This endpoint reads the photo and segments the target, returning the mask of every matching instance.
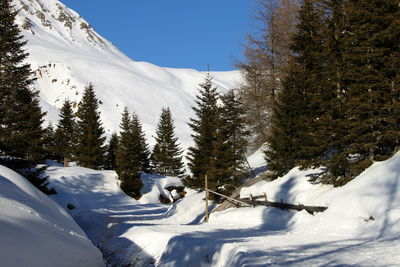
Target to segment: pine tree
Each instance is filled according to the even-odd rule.
[[[142,129],[142,125],[138,116],[134,113],[132,114],[131,123],[131,131],[133,139],[136,142],[135,146],[140,159],[140,170],[143,172],[149,172],[150,170],[150,151],[146,140],[145,135]]]
[[[121,182],[121,189],[128,195],[138,199],[141,195],[140,191],[143,186],[140,176],[142,168],[141,151],[140,153],[141,146],[139,138],[139,132],[137,127],[132,127],[133,125],[128,109],[125,107],[120,126],[121,129],[119,142],[116,157],[116,171]]]
[[[103,136],[104,130],[101,125],[99,107],[99,102],[96,97],[94,92],[94,88],[92,84],[88,84],[85,89],[82,99],[78,106],[78,110],[76,114],[77,120],[77,132],[76,130],[77,144],[75,150],[77,160],[81,166],[90,168],[97,169],[103,166],[105,149],[104,145],[105,137]]]
[[[184,173],[183,169],[182,154],[182,150],[179,146],[178,139],[179,138],[175,137],[173,121],[171,112],[169,108],[163,108],[160,117],[157,127],[156,132],[156,144],[154,147],[151,158],[153,168],[155,172],[164,175],[181,177]]]
[[[25,89],[26,94],[31,96],[29,102],[24,102],[18,110],[24,113],[19,116],[15,116],[15,118],[19,118],[18,120],[20,125],[19,127],[21,135],[20,136],[19,142],[22,142],[26,144],[26,158],[34,162],[39,162],[44,159],[43,156],[44,152],[43,145],[43,136],[45,131],[42,127],[43,122],[45,113],[41,111],[41,108],[39,103],[38,92],[33,92]],[[19,147],[23,150],[20,143]]]
[[[246,165],[245,158],[246,149],[248,144],[247,139],[249,132],[246,128],[246,121],[244,105],[239,96],[235,94],[233,89],[221,97],[222,105],[220,108],[220,115],[217,133],[215,141],[213,145],[213,154],[211,164],[211,168],[209,172],[210,177],[215,177],[213,187],[219,192],[226,195],[230,195],[233,191],[236,188],[240,185],[241,179],[247,175],[248,169]]]
[[[197,118],[191,118],[189,125],[193,132],[192,136],[194,141],[194,146],[189,148],[188,156],[187,157],[189,161],[189,167],[192,173],[192,177],[188,177],[185,181],[186,184],[194,188],[202,188],[204,185],[204,177],[208,172],[210,170],[213,151],[213,145],[216,139],[219,116],[219,110],[217,102],[220,97],[216,87],[213,87],[212,81],[212,77],[208,74],[204,82],[200,84],[199,93],[196,97],[196,106],[192,107]],[[212,185],[214,177],[209,177],[210,184]]]
[[[65,100],[65,101],[60,111],[60,119],[57,125],[57,128],[55,134],[55,140],[56,146],[55,148],[58,160],[67,163],[68,159],[72,158],[74,150],[74,131],[77,127],[75,120],[74,114],[70,100]]]
[[[0,101],[0,151],[4,154],[16,157],[20,157],[37,162],[43,158],[43,143],[42,138],[44,131],[41,125],[43,121],[44,114],[41,110],[38,98],[38,93],[30,88],[34,81],[30,67],[30,65],[24,62],[28,55],[23,48],[27,41],[22,41],[23,37],[18,27],[14,22],[17,12],[13,11],[13,7],[10,0],[1,0],[0,3]]]
[[[53,126],[51,122],[50,122],[48,126],[45,130],[45,132],[43,135],[43,141],[44,147],[43,145],[44,151],[44,158],[46,159],[53,160],[57,160],[56,149],[55,135],[55,131]]]
[[[323,57],[323,75],[319,82],[324,82],[319,93],[319,101],[318,105],[319,109],[318,120],[316,123],[315,138],[320,154],[317,160],[322,166],[326,167],[322,180],[326,182],[335,184],[334,177],[344,176],[348,167],[348,161],[342,152],[347,150],[348,121],[345,115],[345,107],[347,82],[343,75],[351,68],[348,64],[346,52],[351,45],[346,39],[351,33],[347,31],[348,22],[347,21],[345,8],[349,1],[341,0],[322,0],[321,6],[325,14],[323,21],[324,32],[323,41],[324,46]]]
[[[267,139],[268,143],[268,149],[265,151],[268,169],[273,175],[273,179],[283,175],[295,166],[297,161],[299,160],[298,151],[300,150],[301,138],[301,134],[300,130],[302,126],[301,115],[302,115],[301,111],[304,110],[303,93],[301,89],[296,86],[297,82],[305,81],[296,79],[301,77],[302,71],[297,70],[293,65],[294,69],[289,71],[282,84],[282,88],[275,104],[271,121],[271,129]]]
[[[332,162],[341,162],[339,167],[337,163],[327,167],[332,175],[330,182],[340,186],[355,177],[376,160],[385,159],[393,154],[399,143],[399,131],[398,116],[395,120],[396,108],[398,113],[399,99],[393,96],[398,92],[399,57],[400,48],[398,41],[400,40],[398,19],[400,8],[397,1],[371,1],[361,0],[356,3],[350,1],[344,5],[341,16],[345,23],[345,34],[343,38],[346,45],[341,54],[346,60],[345,64],[341,64],[343,70],[341,74],[343,82],[341,91],[344,91],[343,108],[346,121],[346,134],[342,137],[343,148],[337,151],[332,158]]]
[[[118,136],[116,133],[113,133],[108,143],[106,151],[105,165],[104,168],[108,170],[115,170],[116,168],[116,155],[118,147],[118,141],[119,143]]]
[[[313,0],[306,0],[301,7],[299,14],[299,22],[296,33],[293,38],[293,43],[291,47],[294,55],[290,61],[286,71],[286,75],[282,82],[282,88],[278,96],[274,106],[271,122],[271,130],[268,137],[268,148],[266,155],[269,171],[276,177],[281,176],[299,163],[308,164],[314,157],[310,155],[319,154],[309,148],[314,149],[316,144],[313,134],[318,115],[322,111],[318,110],[319,98],[319,87],[318,80],[320,77],[323,64],[317,59],[321,57],[322,47],[322,30],[321,26],[322,14]]]
[[[289,71],[290,75],[297,75],[292,80],[297,88],[301,93],[302,106],[299,109],[298,127],[297,131],[298,137],[297,141],[298,143],[296,160],[296,164],[304,168],[314,167],[319,166],[325,157],[327,152],[332,149],[333,137],[337,131],[330,128],[335,117],[336,85],[337,81],[329,76],[327,70],[332,68],[333,64],[328,63],[331,59],[331,51],[327,53],[326,38],[327,27],[324,20],[325,10],[319,1],[308,0],[303,2],[299,15],[299,24],[291,46],[293,56],[293,65]]]

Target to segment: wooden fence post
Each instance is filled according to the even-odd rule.
[[[205,196],[206,194],[205,201],[205,217],[204,221],[207,222],[208,222],[209,219],[208,204],[209,193],[208,188],[208,178],[206,174],[205,176]]]
[[[254,199],[251,193],[250,195],[251,205],[254,207],[256,207]]]

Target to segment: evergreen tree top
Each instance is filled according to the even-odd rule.
[[[41,110],[38,97],[38,92],[32,89],[31,86],[34,80],[30,66],[26,61],[28,54],[23,48],[27,41],[22,41],[23,37],[15,21],[17,13],[12,5],[12,1],[8,0],[1,0],[0,3],[0,152],[12,156],[21,157],[38,162],[43,156],[43,143],[42,138],[44,131],[41,126],[44,114]]]
[[[142,124],[140,120],[138,115],[136,113],[132,112],[131,117],[130,125],[133,132],[144,136],[144,134],[142,130]]]
[[[8,88],[12,87],[17,89],[21,88],[25,88],[31,85],[35,79],[32,75],[31,66],[23,61],[30,55],[25,51],[24,47],[28,41],[23,41],[23,36],[18,26],[15,22],[15,18],[18,12],[14,10],[10,0],[0,0],[0,63],[1,87]]]
[[[203,82],[199,84],[200,88],[198,88],[200,95],[196,95],[197,101],[196,99],[196,104],[200,106],[205,105],[212,105],[212,106],[216,105],[217,101],[218,100],[220,95],[219,94],[217,90],[217,87],[213,86],[212,80],[212,76],[208,73]],[[196,108],[192,108],[195,110],[196,112]]]
[[[60,111],[60,120],[58,124],[58,125],[62,125],[69,122],[73,120],[74,116],[74,112],[73,111],[71,102],[69,100],[65,100],[65,101]]]
[[[209,124],[213,124],[216,120],[218,112],[218,100],[220,99],[220,95],[215,86],[213,86],[212,79],[211,75],[208,74],[205,78],[204,82],[199,84],[200,88],[198,88],[199,92],[196,96],[195,104],[197,105],[192,107],[195,113],[197,118],[190,118],[189,126],[191,127],[193,131],[198,132],[201,127],[205,128],[209,127]]]
[[[99,102],[96,96],[94,91],[94,87],[92,83],[89,83],[85,88],[82,98],[78,106],[77,116],[79,120],[93,121],[91,122],[99,121],[100,124],[100,111],[98,111],[99,106]]]
[[[178,143],[178,138],[175,137],[174,130],[173,120],[171,112],[169,108],[162,108],[162,110],[156,131],[156,141],[151,158],[153,171],[160,174],[167,175],[176,176],[180,176],[184,173],[183,169],[182,156],[181,157],[182,151]]]
[[[171,111],[168,107],[166,108],[162,108],[162,110],[159,121],[157,126],[156,133],[157,134],[156,139],[157,143],[161,143],[163,141],[171,142],[175,142],[179,139],[174,136],[174,128],[175,130],[174,124],[174,120],[173,120]]]
[[[130,115],[129,111],[127,107],[125,107],[122,114],[122,117],[120,125],[121,131],[121,136],[124,132],[128,132],[130,127]]]

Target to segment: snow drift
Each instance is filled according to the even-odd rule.
[[[91,266],[95,267],[104,265],[101,253],[91,242],[67,212],[45,195],[32,186],[26,179],[13,171],[1,165],[0,168],[0,265],[9,267],[30,266],[34,267],[73,266]]]
[[[283,201],[296,204],[323,206],[329,207],[326,211],[310,217],[306,212],[296,213],[287,224],[295,230],[329,233],[354,234],[358,236],[390,237],[396,236],[400,239],[400,153],[383,162],[376,162],[357,177],[343,187],[334,188],[330,185],[314,184],[308,180],[321,170],[313,170],[301,171],[296,167],[283,177],[271,182],[261,182],[241,190],[241,197],[247,197],[251,194],[254,196],[266,194],[271,201]]]

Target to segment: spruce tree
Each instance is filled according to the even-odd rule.
[[[247,175],[248,169],[245,160],[245,155],[248,142],[247,139],[249,132],[246,128],[246,121],[244,105],[239,96],[235,94],[233,90],[221,96],[222,104],[219,111],[220,115],[218,122],[218,128],[215,140],[213,146],[213,154],[211,164],[211,168],[209,172],[210,177],[215,177],[213,187],[219,192],[226,195],[230,195],[240,184],[241,180]]]
[[[149,147],[147,143],[145,135],[142,128],[142,125],[139,118],[134,112],[132,115],[131,122],[131,129],[132,137],[135,142],[136,150],[139,156],[140,160],[140,170],[143,172],[149,172],[150,170],[150,152]]]
[[[283,175],[295,166],[299,159],[298,151],[300,151],[301,139],[301,134],[300,129],[303,126],[301,116],[304,109],[303,94],[302,90],[295,85],[299,82],[305,81],[301,79],[303,72],[300,70],[296,69],[296,66],[292,66],[294,70],[290,70],[282,83],[282,88],[275,103],[271,120],[271,129],[267,139],[268,143],[268,149],[265,151],[268,169],[271,172],[273,179]]]
[[[55,134],[55,150],[59,161],[64,161],[67,166],[68,160],[72,158],[74,150],[74,129],[77,129],[77,124],[76,126],[75,118],[71,103],[69,100],[65,100],[65,101],[60,111],[60,119],[57,125],[57,128]]]
[[[140,174],[142,169],[142,164],[140,148],[141,149],[140,141],[138,137],[139,132],[137,127],[132,127],[132,122],[131,117],[127,108],[125,108],[123,112],[120,127],[121,129],[120,134],[120,138],[117,151],[116,158],[116,171],[121,182],[121,189],[128,195],[137,199],[141,197],[140,189],[144,186],[140,178]],[[134,130],[136,131],[134,134]]]
[[[25,61],[28,56],[24,49],[26,42],[21,34],[20,30],[14,21],[18,11],[13,11],[13,7],[10,0],[1,0],[0,3],[0,101],[0,152],[10,156],[23,158],[37,162],[43,158],[43,143],[42,138],[44,131],[41,125],[43,121],[44,112],[42,112],[39,104],[38,93],[31,88],[34,81],[30,67]]]
[[[299,23],[291,46],[294,56],[292,57],[286,70],[286,75],[282,81],[282,88],[275,103],[271,120],[271,129],[267,139],[268,141],[268,148],[266,152],[266,159],[268,163],[268,168],[275,178],[283,175],[292,168],[298,164],[310,164],[317,154],[318,157],[321,152],[312,150],[316,148],[317,142],[314,137],[314,132],[318,116],[324,112],[318,108],[320,103],[319,83],[318,82],[322,74],[323,64],[319,59],[323,50],[322,43],[322,29],[321,25],[322,17],[322,13],[313,0],[305,0],[302,5],[299,14]]]
[[[324,20],[325,10],[319,1],[308,0],[303,2],[299,15],[299,24],[291,46],[292,51],[294,55],[292,65],[288,70],[289,75],[294,75],[292,80],[297,88],[301,93],[302,104],[299,110],[298,127],[297,131],[298,137],[297,141],[298,145],[296,155],[296,164],[304,168],[314,167],[319,166],[326,156],[327,151],[332,149],[333,136],[337,136],[332,126],[335,116],[336,85],[337,80],[330,77],[327,70],[338,63],[330,63],[332,50],[328,52],[327,46],[326,33],[328,30]]]
[[[113,133],[109,141],[106,149],[105,164],[104,168],[108,170],[115,170],[116,166],[116,155],[118,147],[118,141],[119,143],[118,135],[115,133]]]
[[[341,162],[339,174],[337,165],[330,166],[329,170],[332,174],[331,181],[336,185],[340,185],[355,177],[376,160],[386,159],[393,154],[399,143],[399,135],[398,116],[395,120],[396,109],[399,105],[399,99],[393,96],[398,92],[399,56],[400,48],[399,44],[400,36],[398,32],[400,28],[398,21],[400,9],[397,1],[371,1],[361,0],[356,2],[349,2],[344,5],[342,13],[342,18],[346,23],[344,39],[346,46],[341,56],[346,58],[346,64],[342,64],[345,68],[342,73],[344,97],[343,108],[346,120],[346,133],[343,137],[344,149],[339,150],[332,158],[333,162],[337,161]]]
[[[343,0],[323,0],[321,5],[325,14],[323,21],[324,30],[323,43],[324,44],[323,59],[324,63],[323,76],[320,80],[323,84],[319,97],[319,101],[318,105],[322,112],[318,115],[317,128],[315,132],[316,141],[319,145],[320,151],[323,151],[318,159],[321,165],[326,167],[323,176],[323,181],[329,183],[335,184],[334,180],[338,177],[344,176],[347,171],[348,165],[348,159],[343,153],[347,148],[347,139],[349,131],[348,124],[348,120],[345,114],[345,106],[347,87],[347,82],[343,75],[352,68],[348,63],[347,49],[352,45],[345,39],[351,34],[348,30],[348,22],[346,16],[346,5],[350,2]]]
[[[55,131],[53,126],[51,122],[50,122],[48,126],[45,130],[43,137],[44,158],[46,159],[53,160],[57,160],[56,149],[55,135]]]
[[[174,130],[173,120],[171,112],[169,108],[163,108],[160,117],[157,127],[156,132],[156,144],[154,147],[151,158],[153,168],[156,173],[164,175],[181,177],[184,173],[183,169],[182,154],[182,150],[179,146],[178,139],[175,135]]]
[[[191,118],[189,125],[193,132],[192,137],[195,145],[188,149],[188,153],[189,167],[192,173],[192,176],[185,179],[186,184],[194,188],[202,188],[204,185],[204,176],[209,172],[211,165],[213,150],[213,145],[216,140],[219,116],[219,109],[217,103],[220,96],[216,87],[213,87],[212,78],[209,74],[206,77],[204,82],[200,84],[199,93],[196,97],[196,106],[191,108],[195,111],[196,118]],[[215,177],[209,177],[210,184],[212,184]]]
[[[75,148],[76,158],[81,166],[90,168],[97,169],[103,166],[105,149],[104,144],[105,139],[104,134],[104,130],[101,124],[100,117],[100,113],[98,110],[99,106],[99,102],[96,98],[93,85],[90,82],[86,87],[81,101],[78,106],[78,110],[76,114],[77,119],[77,129],[76,134],[77,140],[77,144]]]
[[[19,109],[20,113],[19,116],[15,112],[15,118],[18,118],[19,123],[20,137],[18,141],[26,144],[25,151],[26,149],[26,158],[34,162],[39,162],[44,159],[43,155],[44,151],[43,145],[43,136],[45,132],[42,126],[44,119],[45,113],[41,111],[41,108],[39,102],[38,92],[33,92],[27,89],[26,88],[25,92],[28,97],[29,94],[30,102],[20,101],[24,103],[21,104]],[[23,150],[20,142],[19,147]],[[18,93],[22,95],[22,92]]]

